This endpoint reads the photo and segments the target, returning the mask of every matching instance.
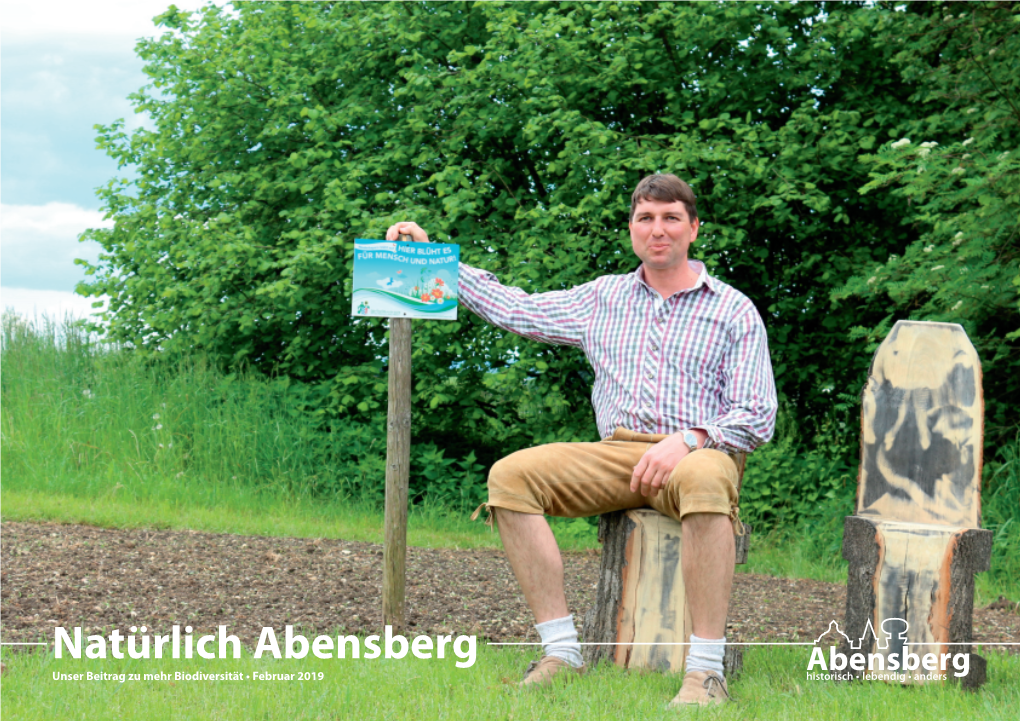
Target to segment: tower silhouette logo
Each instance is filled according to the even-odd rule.
[[[861,638],[855,641],[850,639],[841,629],[836,620],[831,620],[828,629],[813,641],[816,646],[829,634],[837,634],[845,640],[846,646],[852,650],[861,651],[866,640],[870,637],[875,639],[876,647],[881,650],[889,650],[891,640],[899,642],[891,644],[893,648],[902,647],[907,643],[907,631],[910,625],[905,619],[897,618],[888,618],[882,622],[882,634],[877,634],[870,619],[868,620]]]

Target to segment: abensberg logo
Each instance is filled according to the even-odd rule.
[[[908,622],[897,618],[884,621],[882,625],[883,635],[876,634],[869,620],[861,640],[852,641],[842,631],[836,621],[831,621],[828,630],[817,638],[807,669],[807,680],[850,680],[854,678],[894,681],[905,683],[945,679],[951,667],[955,677],[960,678],[967,676],[970,670],[970,654],[961,652],[913,653],[909,646],[927,647],[938,646],[938,642],[910,644],[907,639]],[[830,633],[838,634],[844,641],[840,647],[849,651],[844,654],[834,646],[829,646],[827,658],[823,647],[818,645]],[[862,650],[862,646],[869,635],[875,639],[873,652]]]

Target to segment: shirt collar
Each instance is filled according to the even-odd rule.
[[[698,278],[695,284],[691,288],[680,291],[674,295],[695,291],[700,287],[704,286],[714,293],[720,293],[718,285],[719,281],[707,273],[707,269],[703,261],[688,259],[689,266],[694,272],[698,273]],[[644,278],[644,267],[642,263],[634,273],[636,281],[647,289],[650,293],[658,293],[648,285]]]

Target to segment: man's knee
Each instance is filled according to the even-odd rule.
[[[490,494],[509,491],[519,493],[520,489],[526,485],[526,461],[518,457],[523,452],[519,451],[501,459],[492,466],[489,473],[487,484]]]
[[[528,452],[533,449],[524,449],[501,459],[491,467],[487,483],[489,506],[506,508],[514,511],[528,513],[543,513],[542,499],[538,495],[531,480],[534,472],[534,454]]]
[[[674,493],[682,515],[690,513],[721,513],[729,515],[733,506],[738,504],[738,473],[736,465],[732,458],[723,452],[713,449],[703,449],[686,455],[675,468],[669,479],[670,492]]]

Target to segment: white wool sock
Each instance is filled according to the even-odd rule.
[[[723,661],[726,641],[725,637],[718,639],[704,639],[691,634],[689,650],[685,665],[685,672],[700,671],[713,671],[723,677]]]
[[[583,661],[577,632],[572,615],[538,624],[534,627],[539,631],[545,655],[555,656],[565,661],[573,667],[578,668],[583,665]]]

